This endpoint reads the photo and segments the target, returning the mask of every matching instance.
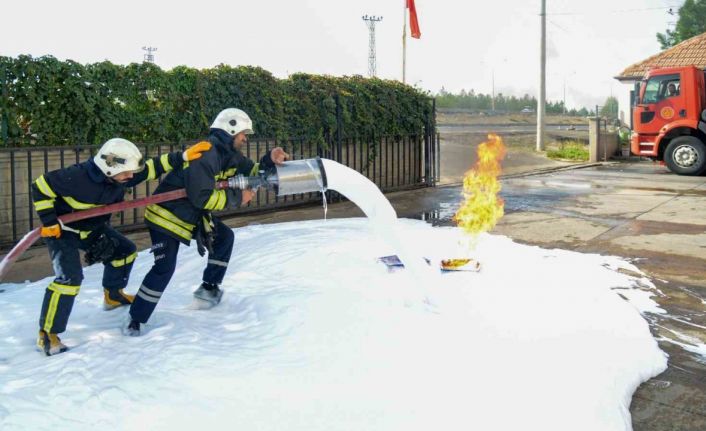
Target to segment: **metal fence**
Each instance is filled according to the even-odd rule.
[[[397,136],[346,137],[336,136],[328,139],[324,147],[301,139],[276,140],[272,139],[252,139],[243,151],[250,159],[257,160],[274,147],[281,146],[295,159],[318,157],[332,159],[357,171],[375,183],[384,192],[435,185],[439,178],[439,139],[434,126],[430,123],[421,135]],[[76,146],[72,147],[48,147],[0,148],[0,244],[0,250],[9,248],[26,233],[40,224],[33,207],[30,189],[32,183],[40,174],[86,160],[93,155],[100,146]],[[322,202],[320,193],[309,193],[278,198],[272,191],[261,189],[248,207],[222,212],[225,215],[256,212],[291,206]],[[143,208],[115,213],[111,221],[113,225],[124,231],[142,227]],[[141,149],[146,158],[185,148],[191,142],[180,144],[142,145]],[[148,196],[156,187],[156,182],[146,182],[127,191],[126,200]],[[336,192],[328,191],[326,200],[334,202],[343,199]]]

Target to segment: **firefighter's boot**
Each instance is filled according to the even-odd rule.
[[[204,308],[210,308],[217,305],[221,300],[223,294],[223,290],[216,284],[211,283],[203,282],[199,287],[194,293],[195,300],[201,304],[198,308],[206,309]]]
[[[48,333],[43,330],[40,330],[37,342],[37,348],[47,356],[50,356],[65,352],[69,349],[67,346],[63,344],[57,334],[52,333]]]
[[[104,302],[103,306],[104,310],[111,310],[119,307],[128,305],[132,304],[134,299],[134,295],[125,294],[123,289],[111,290],[104,288]]]
[[[130,320],[128,324],[123,330],[123,334],[127,336],[137,337],[141,335],[141,325],[138,321],[131,319]]]

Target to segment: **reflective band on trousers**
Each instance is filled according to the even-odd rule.
[[[156,304],[159,300],[163,292],[159,292],[148,288],[143,285],[142,284],[139,290],[138,289],[137,295],[144,300]]]
[[[80,286],[65,285],[53,282],[46,288],[52,292],[44,322],[43,328],[45,332],[50,333],[54,323],[54,321],[58,307],[59,300],[61,295],[76,296],[80,290]]]
[[[56,292],[60,294],[76,296],[79,292],[81,286],[65,285],[54,282],[52,282],[48,287],[49,290]]]
[[[50,333],[53,326],[54,321],[56,313],[58,307],[58,303],[61,296],[61,293],[53,292],[50,299],[47,311],[47,316],[46,314],[43,328],[45,332]]]
[[[111,261],[110,264],[114,267],[121,267],[131,263],[135,260],[137,256],[137,252],[133,252],[133,253],[124,258]]]
[[[226,267],[228,266],[228,262],[221,261],[213,259],[208,259],[208,264],[212,264],[224,267]]]

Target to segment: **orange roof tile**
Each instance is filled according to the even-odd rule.
[[[675,46],[628,67],[617,76],[615,78],[619,80],[632,80],[641,79],[646,73],[650,69],[657,67],[680,67],[693,65],[702,69],[706,69],[706,32],[680,43]]]

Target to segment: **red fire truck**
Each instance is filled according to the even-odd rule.
[[[644,79],[636,84],[632,120],[633,132],[631,138],[631,154],[647,157],[664,162],[672,172],[682,175],[699,175],[706,172],[706,84],[704,71],[692,66],[687,67],[654,69],[648,72]]]

